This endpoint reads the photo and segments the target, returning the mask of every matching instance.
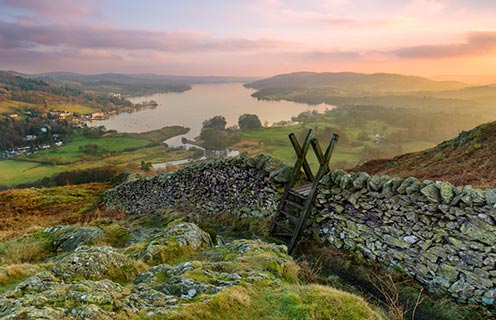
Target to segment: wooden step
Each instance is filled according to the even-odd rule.
[[[286,225],[278,221],[274,221],[273,223],[283,229],[292,233],[294,230]]]
[[[293,235],[294,234],[286,233],[273,233],[272,236],[277,237],[292,237]]]
[[[291,191],[292,191],[298,195],[305,197],[310,193],[312,186],[311,184],[307,184],[307,185],[300,186],[292,189]]]
[[[299,217],[284,210],[282,210],[279,212],[283,214],[287,217],[293,222],[295,222],[295,223],[299,221]]]
[[[300,204],[296,202],[288,200],[286,200],[285,203],[291,206],[299,209],[303,209],[304,205],[302,204]]]

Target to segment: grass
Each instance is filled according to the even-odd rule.
[[[35,181],[42,178],[46,176],[50,176],[57,173],[57,169],[53,166],[43,165],[38,163],[26,161],[18,160],[5,160],[0,162],[0,185],[8,186],[22,183],[31,181]]]
[[[141,161],[156,163],[171,161],[191,157],[194,151],[176,150],[169,149],[164,146],[155,146],[157,147],[144,148],[132,151],[116,153],[101,159],[75,162],[71,164],[61,165],[54,165],[23,160],[8,160],[0,161],[0,185],[8,186],[12,186],[24,183],[30,183],[36,181],[45,177],[49,177],[61,172],[68,171],[101,167],[112,165],[125,170],[135,171],[139,171]]]
[[[292,132],[298,134],[302,132],[306,132],[310,127],[320,129],[333,126],[332,122],[324,121],[315,121],[305,126],[297,125],[282,127],[271,127],[241,132],[242,141],[233,147],[248,154],[265,153],[279,159],[288,164],[293,164],[295,160],[295,154],[287,135]],[[382,121],[372,120],[374,121],[368,121],[362,126],[348,126],[337,134],[343,134],[348,138],[348,142],[338,141],[329,165],[336,167],[351,167],[365,159],[364,151],[365,147],[376,148],[382,149],[384,147],[374,144],[370,137],[370,141],[358,141],[357,138],[361,131],[366,131],[372,138],[376,133],[387,134],[396,132],[402,129],[396,127],[388,126]],[[433,145],[425,142],[407,142],[399,144],[403,150],[414,151],[420,150]],[[311,147],[306,158],[313,168],[318,168],[318,162]],[[328,142],[321,139],[319,141],[324,152]],[[352,146],[353,142],[356,146]]]
[[[6,291],[14,288],[19,283],[29,277],[43,270],[44,266],[37,265],[24,263],[22,264],[16,264],[6,265],[0,266],[0,294]]]
[[[93,156],[95,157],[102,157],[102,153],[112,153],[121,152],[127,149],[141,148],[151,143],[150,141],[139,139],[123,137],[105,137],[93,139],[86,138],[82,135],[77,135],[72,138],[72,142],[55,149],[38,152],[28,159],[35,161],[66,164],[83,160],[92,156],[84,153],[82,149],[87,145],[97,145],[99,152]]]
[[[158,163],[188,158],[193,155],[195,151],[175,150],[167,148],[160,142],[179,134],[186,133],[189,129],[177,126],[173,126],[142,133],[110,133],[98,138],[91,139],[79,134],[73,135],[71,143],[55,148],[39,152],[29,157],[24,157],[13,160],[0,161],[0,186],[13,186],[26,183],[32,183],[43,178],[52,176],[60,172],[109,166],[116,166],[124,170],[135,171],[141,171],[141,161],[153,163]],[[85,153],[83,149],[88,145],[97,145],[96,151],[91,154]],[[155,147],[151,144],[160,144]]]
[[[100,108],[94,108],[92,107],[79,104],[58,104],[56,105],[51,105],[50,104],[49,109],[57,110],[66,111],[73,113],[85,114],[90,113],[97,112],[101,111]]]
[[[33,104],[12,100],[9,100],[5,101],[1,101],[0,104],[0,114],[5,114],[18,112],[20,108],[21,109],[25,107],[31,107],[36,106]]]
[[[51,249],[52,244],[48,236],[41,231],[39,231],[14,239],[0,243],[0,265],[5,265],[28,263],[36,263],[42,261],[47,258],[53,253]]]
[[[81,185],[46,188],[41,188],[17,189],[0,192],[0,241],[24,234],[31,230],[66,223],[74,223],[80,221],[85,213],[94,208],[100,202],[100,195],[109,185],[98,183]]]
[[[368,319],[381,319],[382,317],[377,313],[360,297],[331,288],[317,285],[285,285],[278,288],[246,288],[238,286],[229,288],[218,294],[206,303],[197,303],[186,306],[177,314],[153,317],[156,319],[269,319],[273,320],[292,319],[307,319],[311,320],[324,319],[347,319],[351,320]]]

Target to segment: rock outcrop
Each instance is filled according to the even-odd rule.
[[[53,265],[18,284],[15,288],[0,295],[0,319],[105,319],[126,318],[132,316],[148,317],[161,314],[168,314],[190,304],[209,300],[224,289],[236,286],[279,286],[289,279],[287,270],[296,270],[288,267],[294,263],[291,257],[287,256],[285,247],[254,240],[237,240],[225,245],[213,247],[212,241],[209,235],[192,223],[173,222],[157,235],[154,228],[150,233],[151,237],[131,246],[146,248],[142,251],[148,253],[159,248],[166,251],[168,247],[186,247],[201,254],[201,260],[192,260],[171,265],[164,263],[151,267],[142,262],[143,254],[125,254],[130,248],[117,249],[110,247],[91,247],[86,245],[80,246],[71,252],[61,252],[59,256],[51,259]]]

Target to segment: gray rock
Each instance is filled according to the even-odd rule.
[[[488,205],[493,206],[496,204],[496,193],[495,189],[486,189],[485,192],[485,198]]]
[[[92,244],[96,241],[103,238],[104,234],[103,229],[96,227],[65,226],[56,226],[49,228],[45,229],[44,232],[53,236],[53,244],[57,252],[71,252],[75,250],[78,246]]]
[[[157,237],[150,241],[146,247],[141,251],[133,255],[133,257],[148,262],[156,260],[156,258],[165,247],[171,247],[175,246],[182,247],[187,246],[194,250],[202,248],[209,248],[213,246],[212,240],[209,234],[202,230],[196,225],[192,223],[187,223],[178,223],[164,229]]]
[[[135,261],[116,251],[111,247],[87,247],[83,246],[78,248],[75,252],[56,261],[55,265],[49,270],[57,277],[65,280],[78,279],[98,280],[107,278],[109,279],[122,280],[132,278],[139,273],[139,264]]]
[[[447,182],[436,182],[436,184],[439,189],[441,198],[442,198],[444,204],[449,204],[452,200],[454,196],[453,187],[454,186]]]
[[[433,184],[431,184],[421,189],[420,192],[425,196],[426,196],[429,201],[435,203],[439,203],[441,199],[440,193],[438,188]]]
[[[353,181],[353,185],[355,189],[360,189],[364,188],[367,184],[367,182],[370,177],[367,173],[361,172],[357,174],[357,175]]]
[[[286,165],[275,171],[271,172],[269,177],[278,183],[286,183],[290,180],[293,168],[289,166]]]

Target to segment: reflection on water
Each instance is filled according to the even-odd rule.
[[[203,121],[217,115],[221,115],[226,118],[227,126],[235,125],[240,115],[247,113],[257,114],[263,123],[271,124],[283,120],[290,120],[292,116],[296,115],[306,110],[315,110],[322,111],[333,108],[333,106],[323,104],[311,107],[306,104],[283,101],[264,101],[251,97],[254,90],[243,87],[241,83],[229,83],[225,84],[208,84],[194,85],[191,90],[181,93],[166,93],[129,99],[135,103],[150,100],[158,101],[158,107],[153,109],[146,109],[138,112],[118,114],[108,119],[92,123],[91,125],[96,126],[104,125],[107,129],[112,129],[124,132],[143,132],[161,128],[165,126],[180,125],[192,129],[185,137],[191,139],[199,135]],[[171,146],[182,138],[178,137],[173,141],[167,142]]]

